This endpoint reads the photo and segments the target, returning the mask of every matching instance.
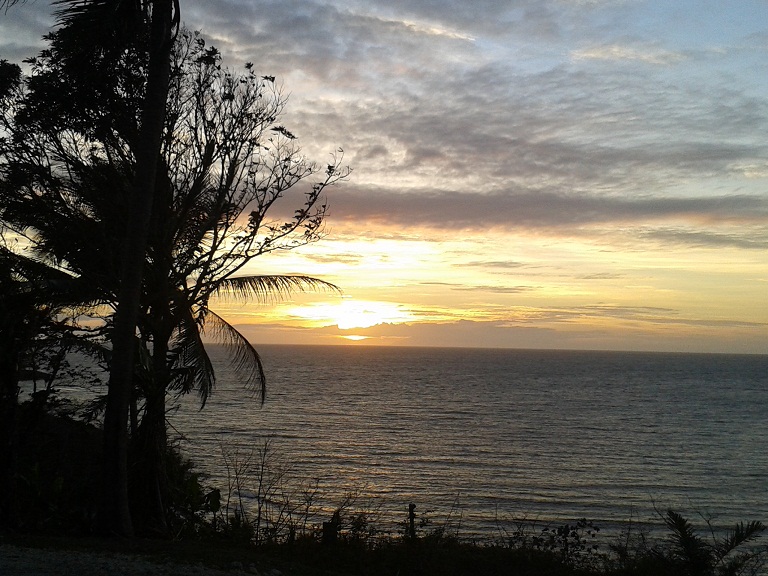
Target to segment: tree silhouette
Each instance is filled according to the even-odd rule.
[[[64,283],[72,279],[57,270],[23,256],[4,246],[0,246],[0,485],[4,487],[0,494],[0,523],[9,528],[14,528],[17,519],[16,490],[17,424],[17,408],[20,380],[24,370],[23,357],[35,348],[51,343],[51,339],[41,337],[57,327],[56,316],[66,305],[63,295],[66,290]],[[55,343],[61,345],[62,338],[54,338]]]
[[[135,175],[129,220],[131,225],[125,248],[124,264],[114,321],[112,340],[113,355],[110,370],[109,395],[104,419],[105,459],[102,504],[100,508],[100,524],[103,531],[111,530],[123,534],[132,534],[132,528],[127,491],[127,431],[126,427],[132,382],[134,339],[141,298],[141,289],[156,173],[170,74],[170,57],[173,29],[179,18],[178,2],[170,0],[154,0],[151,4],[147,3],[143,13],[150,13],[147,79],[139,129],[139,147],[136,153]],[[176,9],[175,24],[173,15],[174,4]]]
[[[143,457],[141,483],[150,488],[133,500],[152,504],[140,512],[142,523],[162,529],[164,520],[163,467],[166,393],[197,390],[204,403],[215,379],[202,342],[201,329],[225,339],[236,360],[254,375],[248,382],[263,392],[263,371],[256,350],[208,307],[215,295],[264,298],[294,290],[336,287],[306,276],[241,275],[246,262],[268,252],[295,248],[320,237],[325,210],[323,190],[346,176],[339,154],[322,170],[302,156],[294,135],[277,122],[286,102],[270,77],[258,77],[248,65],[242,75],[223,70],[217,50],[207,47],[200,37],[184,31],[172,50],[156,173],[150,192],[153,207],[147,225],[147,243],[142,255],[137,320],[131,331],[130,346],[143,348],[150,378],[141,379],[142,423],[134,438]],[[126,222],[124,216],[135,203],[145,121],[137,112],[151,87],[144,73],[150,67],[146,35],[135,34],[118,49],[105,49],[79,40],[74,19],[48,37],[52,46],[33,62],[33,74],[16,113],[6,120],[5,130],[16,135],[3,150],[5,161],[5,218],[32,241],[40,252],[55,259],[71,273],[90,280],[104,300],[116,309],[112,326],[113,357],[105,435],[109,446],[115,445],[115,431],[107,427],[126,398],[115,396],[119,346],[116,339],[124,297],[126,270],[136,268],[129,249],[136,220]],[[110,486],[109,505],[101,508],[123,519],[109,529],[129,534],[114,478],[123,474],[123,463],[104,479]],[[290,191],[315,174],[321,176],[302,193],[301,207],[286,214],[282,205]],[[131,400],[136,362],[123,371],[129,380],[127,404]],[[121,432],[127,428],[127,409],[119,416]],[[81,65],[84,50],[90,55],[88,68]]]
[[[128,535],[133,531],[127,498],[127,432],[126,425],[130,395],[136,322],[140,304],[142,275],[157,161],[168,90],[170,55],[173,33],[179,22],[178,0],[58,0],[53,4],[62,6],[57,15],[59,23],[75,33],[73,37],[82,39],[70,46],[78,46],[79,57],[102,50],[119,50],[132,35],[147,36],[145,47],[148,61],[138,138],[141,144],[136,151],[135,175],[128,217],[131,224],[124,248],[125,260],[112,338],[113,355],[110,373],[110,384],[104,424],[105,451],[103,491],[99,517],[102,531]],[[1,0],[0,8],[10,8],[20,0]]]

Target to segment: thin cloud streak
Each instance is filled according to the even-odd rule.
[[[670,65],[685,59],[686,55],[656,48],[640,48],[618,45],[609,45],[583,49],[572,52],[572,57],[577,60],[588,60],[592,59],[597,60],[620,61],[624,60],[637,61],[648,64],[659,65]]]

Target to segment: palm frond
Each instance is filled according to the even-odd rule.
[[[201,410],[204,406],[215,384],[215,372],[202,340],[198,325],[190,309],[186,308],[176,334],[173,350],[172,377],[170,388],[176,390],[182,394],[187,394],[196,388],[201,401]]]
[[[74,277],[60,269],[49,266],[46,262],[18,253],[4,246],[0,245],[0,264],[7,271],[25,281],[31,282],[60,281],[69,280]]]
[[[710,565],[711,561],[709,548],[696,531],[690,522],[680,514],[670,509],[669,509],[663,519],[668,529],[672,532],[671,537],[672,541],[675,546],[679,559],[693,570],[698,570],[706,566]]]
[[[169,18],[167,22],[172,32],[178,30],[180,23],[180,10],[178,0],[167,0],[167,4],[162,2],[150,2],[146,0],[54,0],[52,4],[59,7],[54,13],[59,25],[84,32],[90,32],[103,37],[109,36],[126,40],[146,26],[155,11],[167,9]],[[1,0],[10,6],[21,0]]]
[[[70,306],[94,306],[100,303],[101,299],[100,295],[92,284],[44,260],[31,257],[13,251],[4,246],[0,246],[0,267],[5,271],[6,277],[14,282],[14,293],[5,296],[20,296],[24,295],[31,299],[38,305],[59,308]]]
[[[141,0],[55,0],[51,3],[57,7],[54,14],[60,24],[64,26],[75,24],[96,27],[101,23],[102,28],[119,23],[123,25],[142,15],[144,11]],[[14,2],[19,0],[10,0]]]
[[[760,521],[752,521],[747,523],[741,522],[735,525],[731,531],[717,543],[716,549],[719,558],[722,558],[740,546],[759,537],[766,528]]]
[[[249,341],[235,328],[219,316],[210,310],[206,310],[204,321],[205,332],[218,342],[224,345],[226,351],[229,356],[232,368],[237,372],[246,375],[245,387],[259,393],[262,405],[266,396],[266,378],[264,368],[259,354]]]
[[[19,3],[25,3],[26,0],[0,0],[0,9],[2,9],[6,10],[11,7]]]
[[[297,291],[304,292],[309,290],[316,291],[323,290],[341,293],[341,289],[337,286],[328,282],[312,277],[300,275],[257,275],[253,276],[234,277],[223,280],[219,283],[214,292],[215,296],[232,297],[243,300],[255,299],[259,302],[270,302],[284,298]]]

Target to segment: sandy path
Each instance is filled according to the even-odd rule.
[[[250,574],[261,576],[281,576],[279,570],[257,571],[255,567],[246,567],[234,565],[232,571],[223,571],[202,566],[187,565],[167,563],[153,563],[139,556],[118,553],[73,551],[26,548],[8,545],[0,545],[0,575],[5,576],[173,576],[234,576]]]

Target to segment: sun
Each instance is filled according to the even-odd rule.
[[[342,330],[347,330],[365,328],[385,323],[401,323],[413,320],[414,316],[406,308],[399,304],[388,302],[361,300],[346,298],[339,302],[334,303],[322,302],[314,303],[303,306],[292,308],[290,312],[292,316],[303,319],[313,326],[331,326],[335,325]]]

